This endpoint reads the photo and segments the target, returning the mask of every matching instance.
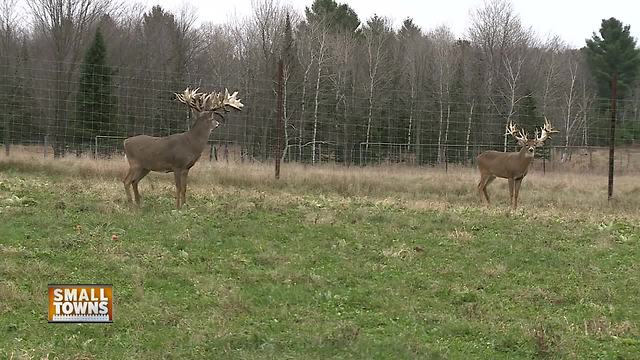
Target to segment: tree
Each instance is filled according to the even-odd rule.
[[[312,137],[310,142],[312,155],[311,159],[312,163],[316,163],[316,145],[326,142],[321,140],[319,116],[322,104],[328,105],[333,103],[334,127],[342,122],[345,146],[347,142],[347,134],[346,115],[348,106],[345,96],[348,90],[348,78],[350,74],[350,62],[353,58],[354,48],[354,36],[360,23],[357,14],[346,4],[339,4],[332,0],[315,0],[311,6],[305,8],[306,22],[300,28],[300,36],[309,40],[300,42],[300,51],[305,52],[302,43],[307,43],[306,57],[300,56],[300,61],[305,61],[302,88],[302,95],[299,131],[299,154],[302,155],[304,122],[306,102],[305,98],[307,82],[313,80],[308,77],[315,74],[314,83]],[[326,79],[330,79],[333,85],[334,95],[330,101],[321,94],[327,90],[325,85]],[[312,65],[317,64],[316,71],[311,73]],[[337,114],[341,106],[343,112],[341,117]],[[337,147],[340,139],[336,139]],[[339,132],[335,131],[336,138]]]
[[[528,95],[523,92],[524,73],[526,68],[525,64],[529,61],[529,50],[537,46],[532,30],[523,26],[511,3],[507,0],[488,0],[484,5],[471,13],[471,24],[468,32],[472,44],[479,49],[479,60],[483,65],[484,86],[481,91],[486,93],[494,111],[490,108],[484,109],[488,114],[496,112],[504,117],[505,124],[510,122],[516,113],[516,106]],[[497,128],[490,129],[490,134],[502,134],[503,123]],[[508,137],[503,135],[503,151],[506,151]]]
[[[366,131],[365,152],[365,161],[370,157],[369,148],[372,136],[373,138],[372,129],[375,127],[373,110],[375,106],[382,106],[378,101],[382,97],[381,94],[384,83],[388,81],[390,76],[390,70],[389,62],[391,58],[389,51],[389,44],[393,38],[393,33],[391,27],[391,21],[387,18],[385,18],[375,15],[368,20],[363,32],[367,57],[368,82],[367,87],[368,110]]]
[[[49,97],[53,103],[48,106],[53,110],[53,121],[47,135],[54,135],[54,156],[58,158],[62,155],[67,144],[66,133],[68,126],[68,110],[69,97],[72,92],[73,78],[77,69],[85,35],[102,14],[106,13],[111,9],[112,0],[28,0],[27,3],[32,13],[35,28],[45,39],[43,52],[49,51],[53,59],[53,88]]]
[[[431,35],[434,51],[434,61],[433,78],[434,82],[437,86],[436,94],[439,114],[437,142],[437,163],[441,164],[444,160],[449,133],[451,109],[451,93],[450,89],[454,73],[451,65],[455,62],[453,58],[454,54],[455,39],[453,34],[448,27],[442,26],[435,29]]]
[[[613,194],[613,181],[615,142],[616,108],[616,99],[624,97],[625,92],[637,77],[640,67],[640,51],[636,47],[636,41],[630,34],[630,25],[625,26],[618,20],[614,18],[602,20],[599,37],[594,31],[592,38],[586,41],[587,46],[586,51],[587,61],[598,84],[598,89],[601,96],[610,98],[611,102],[610,148],[609,161],[608,197],[610,201]]]
[[[426,47],[421,28],[417,27],[411,18],[407,18],[398,32],[399,46],[398,56],[400,76],[400,82],[406,85],[400,90],[404,95],[400,100],[406,99],[407,103],[403,104],[404,108],[408,109],[406,116],[407,120],[406,129],[406,135],[402,136],[406,138],[407,150],[411,150],[411,145],[415,143],[415,148],[416,160],[420,163],[421,122],[417,116],[418,110],[418,103],[417,99],[422,95],[419,92],[424,81],[426,57]]]
[[[76,129],[72,129],[78,135],[73,145],[77,146],[75,152],[79,153],[82,144],[90,143],[91,139],[97,135],[114,135],[116,99],[113,91],[112,78],[113,72],[106,62],[106,49],[102,33],[98,27],[93,42],[86,53],[81,69],[79,89],[76,101]]]
[[[4,135],[3,140],[7,157],[10,152],[10,147],[12,128],[11,118],[15,110],[17,104],[11,104],[12,100],[10,94],[15,93],[19,84],[16,80],[20,67],[18,63],[19,43],[19,38],[18,34],[19,30],[16,6],[15,2],[7,0],[0,0],[0,55],[0,82],[3,86],[0,86],[0,119],[4,118],[2,124]]]
[[[350,32],[354,32],[360,24],[358,17],[354,10],[350,8],[348,4],[338,4],[333,0],[315,0],[310,8],[306,6],[305,11],[306,18],[309,23],[316,23],[321,22],[328,26],[330,32],[339,32],[343,31]]]

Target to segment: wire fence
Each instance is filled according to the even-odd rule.
[[[40,62],[19,69],[0,63],[0,139],[5,157],[24,152],[44,157],[87,156],[95,158],[116,158],[123,155],[123,140],[137,134],[164,136],[190,130],[193,119],[185,106],[176,101],[174,94],[189,86],[211,91],[227,88],[238,91],[245,106],[244,111],[228,114],[226,124],[214,130],[201,158],[206,161],[249,162],[271,162],[274,158],[274,147],[280,144],[283,161],[313,164],[332,163],[353,166],[400,164],[411,166],[473,166],[477,155],[485,150],[516,151],[518,147],[512,137],[505,135],[505,125],[511,119],[533,136],[546,116],[560,132],[537,151],[534,167],[547,171],[586,171],[605,174],[607,170],[610,116],[607,110],[608,99],[578,99],[575,104],[556,99],[544,105],[544,111],[532,104],[515,106],[511,113],[504,113],[500,97],[466,92],[464,97],[452,92],[445,95],[427,90],[410,99],[401,87],[372,97],[354,88],[348,96],[343,93],[338,96],[330,81],[321,82],[319,90],[300,82],[287,84],[283,131],[277,132],[275,82],[253,80],[224,84],[204,81],[196,73],[180,78],[171,74],[128,68],[116,69],[104,97],[110,97],[110,102],[79,96],[82,85],[77,76],[61,80],[56,63]],[[616,166],[617,173],[640,173],[640,120],[638,100],[628,100],[619,102]]]

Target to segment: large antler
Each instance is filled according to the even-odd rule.
[[[224,119],[223,115],[217,111],[221,110],[225,112],[230,112],[229,107],[239,111],[244,107],[240,99],[237,98],[237,91],[230,95],[227,89],[225,89],[224,94],[220,92],[202,93],[198,92],[199,88],[192,90],[188,88],[181,94],[175,93],[177,100],[185,104],[191,108],[199,112],[204,112],[206,111],[215,113]]]
[[[528,140],[528,136],[522,129],[518,129],[517,126],[510,121],[506,128],[506,132],[505,135],[510,135],[514,137],[517,141],[519,144],[523,144],[527,142]]]
[[[542,146],[547,139],[549,139],[551,134],[559,132],[558,130],[554,129],[548,120],[545,115],[544,119],[545,123],[543,127],[541,129],[540,134],[537,129],[536,132],[536,145],[538,146]]]

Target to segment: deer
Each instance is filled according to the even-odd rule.
[[[517,208],[518,196],[522,181],[527,174],[534,157],[536,147],[542,147],[545,141],[549,139],[551,134],[557,132],[545,116],[543,126],[539,132],[536,128],[535,134],[535,138],[529,139],[527,133],[515,125],[511,121],[507,124],[505,136],[510,135],[514,137],[521,148],[518,152],[502,152],[490,150],[484,152],[477,156],[477,162],[481,177],[477,188],[482,202],[486,200],[486,204],[490,203],[486,187],[497,177],[508,179],[511,205],[514,210]]]
[[[189,107],[195,120],[191,129],[185,132],[162,137],[156,137],[145,135],[139,135],[128,138],[124,141],[124,152],[129,165],[128,171],[123,180],[128,202],[132,202],[130,188],[132,186],[136,204],[139,208],[141,201],[141,197],[138,190],[138,183],[151,171],[173,173],[176,187],[176,208],[180,209],[185,202],[186,196],[187,179],[189,171],[199,159],[208,141],[211,132],[225,121],[224,113],[228,113],[232,109],[239,111],[244,107],[236,92],[230,95],[227,89],[223,92],[200,93],[198,88],[191,90],[187,87],[182,94],[175,93],[176,99]],[[219,117],[220,122],[214,118],[214,114]]]

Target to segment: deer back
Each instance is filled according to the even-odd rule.
[[[132,165],[136,163],[139,167],[153,171],[168,172],[178,168],[179,169],[190,168],[199,159],[204,148],[199,142],[191,140],[188,132],[175,134],[165,137],[155,137],[144,135],[140,135],[132,137],[126,140],[124,144],[124,148],[127,158]],[[204,143],[206,146],[206,139]]]
[[[502,178],[522,178],[527,174],[529,166],[534,157],[527,154],[526,146],[519,151],[514,152],[485,151],[477,157],[478,165],[479,168],[482,173],[489,174]]]

